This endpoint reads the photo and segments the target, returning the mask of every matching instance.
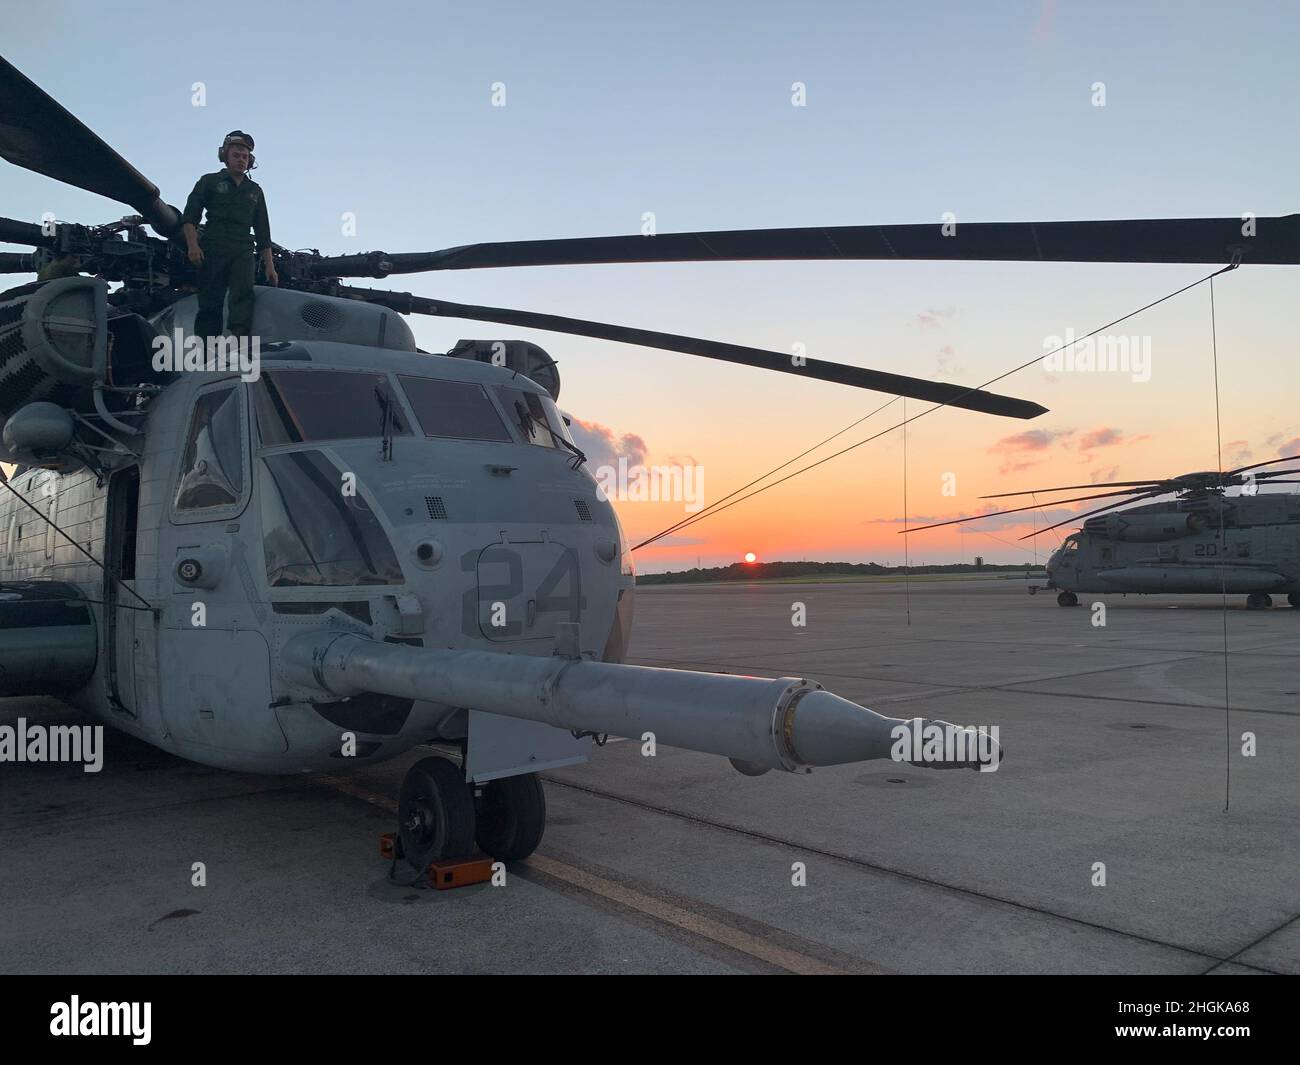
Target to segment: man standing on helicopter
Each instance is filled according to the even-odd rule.
[[[268,216],[263,189],[247,175],[255,165],[253,137],[238,129],[226,135],[217,155],[226,168],[200,177],[188,199],[182,217],[189,261],[198,268],[198,311],[194,328],[195,335],[208,337],[221,336],[224,304],[229,291],[229,333],[235,337],[251,335],[255,265],[252,243],[261,257],[267,281],[273,286],[279,284],[274,264]],[[207,221],[201,242],[197,234],[200,217],[206,211]]]

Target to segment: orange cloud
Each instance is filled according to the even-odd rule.
[[[1056,430],[1037,429],[1026,431],[1000,439],[987,449],[989,453],[1004,456],[999,470],[1002,474],[1021,471],[1041,462],[1046,456],[1042,454],[1058,441],[1062,441],[1073,435],[1074,430]],[[1036,453],[1040,456],[1036,458],[1022,458],[1022,456]]]
[[[1086,433],[1080,440],[1078,446],[1080,451],[1088,451],[1104,447],[1138,442],[1149,438],[1146,434],[1135,436],[1125,436],[1121,429],[1110,427],[1103,427]]]
[[[587,421],[574,417],[571,421],[570,430],[575,442],[588,458],[589,464],[595,466],[615,464],[619,458],[627,458],[629,467],[643,464],[648,450],[645,441],[638,434],[626,433],[616,439],[614,431],[608,427],[593,421]]]

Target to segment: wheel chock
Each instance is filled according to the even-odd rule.
[[[397,833],[390,832],[380,835],[380,856],[386,860],[396,860],[402,856],[402,848]]]
[[[491,879],[493,860],[489,857],[479,856],[475,857],[432,863],[428,868],[426,876],[429,884],[439,890],[443,890],[486,882]]]
[[[493,859],[482,855],[472,857],[436,862],[428,866],[424,876],[428,886],[443,890],[485,882],[491,880]],[[403,857],[403,848],[397,832],[381,833],[379,851],[384,860],[395,862]]]

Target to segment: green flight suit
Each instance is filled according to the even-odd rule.
[[[205,258],[198,271],[198,312],[195,322],[195,335],[218,336],[222,333],[223,308],[229,291],[229,333],[235,336],[248,336],[251,332],[253,313],[253,292],[256,262],[253,251],[255,237],[257,256],[272,245],[264,194],[260,186],[246,175],[238,184],[227,169],[201,176],[186,202],[181,221],[197,226],[204,210],[208,219],[199,243]]]

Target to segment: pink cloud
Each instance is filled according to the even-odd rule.
[[[1080,451],[1087,451],[1122,444],[1128,444],[1137,442],[1150,438],[1146,434],[1135,436],[1127,436],[1119,429],[1111,427],[1103,427],[1086,433],[1080,440],[1078,446]]]
[[[597,466],[616,463],[619,458],[626,457],[630,466],[643,464],[648,450],[646,443],[638,434],[624,433],[616,438],[614,430],[597,422],[590,422],[574,417],[569,428],[576,444],[586,455],[591,464]]]
[[[912,322],[922,328],[937,328],[944,324],[944,320],[954,317],[957,313],[956,308],[928,308],[918,313]]]
[[[1003,461],[999,471],[1004,474],[1022,471],[1042,461],[1046,456],[1042,454],[1054,445],[1073,435],[1074,430],[1067,429],[1059,430],[1035,429],[1002,438],[987,449],[989,453],[1003,455]]]

